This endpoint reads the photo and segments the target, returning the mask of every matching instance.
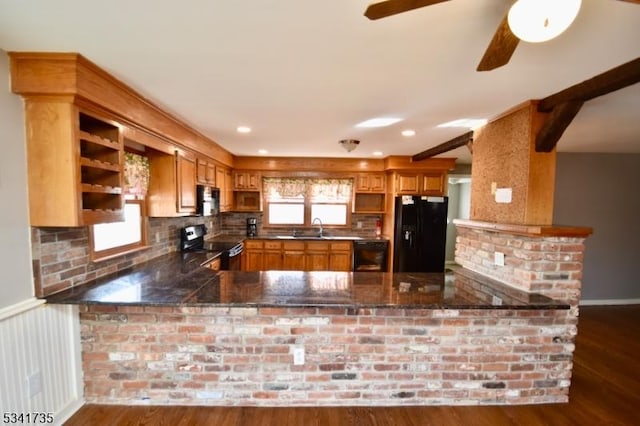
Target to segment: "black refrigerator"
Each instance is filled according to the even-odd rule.
[[[406,196],[397,196],[395,202],[394,247],[393,272],[444,272],[446,236],[448,197]]]

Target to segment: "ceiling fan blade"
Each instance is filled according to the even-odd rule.
[[[513,34],[508,25],[507,15],[506,14],[498,27],[477,68],[477,71],[488,71],[502,66],[508,63],[516,48],[520,40]]]
[[[450,0],[388,0],[377,3],[368,6],[364,14],[368,18],[371,20],[375,20],[401,13],[407,11],[443,2]]]

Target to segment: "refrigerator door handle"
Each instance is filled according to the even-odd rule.
[[[404,232],[404,239],[408,246],[412,248],[414,247],[414,236],[412,231],[407,230],[405,231]]]

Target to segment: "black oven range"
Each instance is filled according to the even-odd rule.
[[[243,242],[205,241],[204,237],[207,231],[205,225],[193,225],[184,227],[180,231],[180,248],[182,253],[195,252],[217,252],[221,253],[221,270],[240,270],[240,264],[241,254],[243,250]]]

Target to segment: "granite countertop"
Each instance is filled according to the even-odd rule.
[[[373,236],[369,237],[366,237],[354,235],[325,235],[321,238],[316,236],[303,234],[294,236],[293,235],[277,234],[262,234],[252,237],[241,235],[224,234],[208,238],[205,241],[235,242],[239,242],[245,240],[267,240],[290,241],[302,240],[319,241],[383,241],[388,242],[390,239],[384,236],[378,237]]]
[[[412,273],[265,271],[259,272],[225,271],[218,272],[199,266],[213,258],[209,253],[171,253],[142,264],[47,297],[47,302],[54,304],[100,304],[123,305],[180,306],[265,307],[312,307],[454,309],[568,309],[569,305],[544,296],[520,291],[462,268],[453,274],[431,273]]]

